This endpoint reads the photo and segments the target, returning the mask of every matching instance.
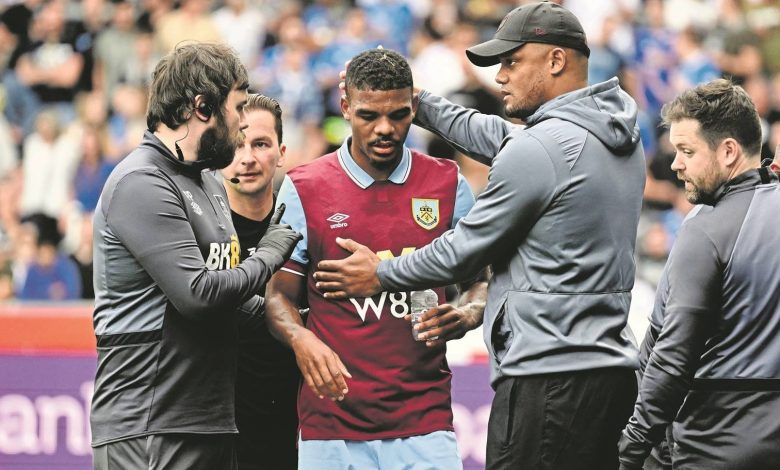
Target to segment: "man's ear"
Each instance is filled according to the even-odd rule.
[[[735,139],[731,138],[727,138],[722,141],[720,145],[720,149],[722,153],[723,164],[727,167],[731,167],[738,163],[738,157],[742,154],[740,145]]]
[[[419,98],[418,94],[413,92],[412,97],[412,112],[413,118],[416,114],[418,109],[419,103]]]
[[[285,144],[280,144],[279,149],[280,156],[277,161],[276,168],[280,168],[284,165],[285,161],[286,151],[287,148]]]
[[[348,98],[346,95],[343,95],[340,100],[340,106],[343,118],[348,121],[350,121],[351,117]]]
[[[554,76],[560,75],[564,70],[566,66],[568,58],[566,50],[560,47],[554,47],[550,52],[548,58],[550,65],[550,74]]]

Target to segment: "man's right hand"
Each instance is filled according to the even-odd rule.
[[[271,222],[264,235],[258,243],[256,252],[263,252],[281,255],[283,258],[282,263],[284,263],[291,255],[295,246],[302,237],[300,233],[292,229],[290,225],[278,223],[285,209],[285,204],[281,204],[272,217]]]
[[[348,392],[348,388],[345,377],[352,378],[339,356],[313,333],[305,328],[301,328],[295,338],[292,339],[291,344],[295,354],[297,363],[306,383],[315,395],[322,399],[327,397],[333,400],[342,400]]]

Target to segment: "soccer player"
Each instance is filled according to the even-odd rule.
[[[351,61],[346,73],[346,95],[340,104],[344,116],[350,123],[352,134],[339,150],[289,172],[281,187],[278,202],[288,205],[283,219],[305,235],[290,260],[268,285],[268,318],[284,342],[292,347],[306,383],[301,389],[299,400],[300,437],[299,444],[299,468],[359,469],[396,468],[405,464],[421,469],[462,469],[453,431],[450,389],[451,376],[445,357],[443,339],[458,336],[481,323],[485,282],[476,282],[463,292],[460,307],[444,304],[430,312],[447,328],[441,340],[414,342],[410,323],[404,319],[409,313],[409,292],[381,293],[373,297],[328,301],[314,288],[313,269],[319,260],[343,256],[347,253],[336,244],[336,237],[355,237],[386,259],[420,248],[455,225],[474,205],[471,191],[453,162],[436,159],[407,148],[404,143],[417,107],[410,68],[402,56],[389,50],[376,49],[363,52]],[[306,293],[311,308],[305,327],[294,305],[302,293]],[[444,289],[437,289],[440,300]]]
[[[239,321],[239,354],[236,384],[236,423],[239,430],[237,449],[239,469],[293,470],[297,468],[297,450],[296,445],[298,424],[296,402],[300,378],[293,353],[271,336],[263,318],[241,317]],[[284,164],[286,147],[282,142],[282,111],[277,101],[272,98],[257,94],[249,94],[245,108],[247,126],[244,141],[238,148],[232,163],[222,171],[232,219],[241,247],[241,261],[253,255],[256,246],[269,226],[274,206],[273,180],[276,169]]]
[[[239,264],[239,246],[221,183],[203,171],[223,168],[231,162],[246,124],[243,108],[246,101],[247,74],[232,48],[218,44],[190,43],[178,47],[158,63],[153,74],[147,116],[148,129],[141,144],[114,169],[104,188],[94,215],[94,276],[96,297],[93,323],[97,339],[98,364],[91,414],[95,469],[171,468],[176,469],[236,469],[234,390],[238,317],[242,315],[256,316],[262,313],[262,299],[256,295],[273,272],[284,263],[301,235],[287,227],[273,222],[251,256]]]

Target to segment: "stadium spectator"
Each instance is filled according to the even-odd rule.
[[[160,61],[153,75],[147,117],[148,129],[140,146],[115,167],[103,191],[94,215],[94,276],[96,296],[93,323],[97,338],[98,366],[90,416],[95,469],[140,468],[155,465],[194,469],[236,469],[235,440],[235,375],[238,316],[262,316],[263,302],[257,293],[268,278],[288,257],[300,235],[287,227],[272,223],[252,256],[239,264],[239,248],[221,184],[203,171],[224,168],[231,162],[246,124],[243,111],[248,83],[245,69],[232,49],[217,43],[182,44]]]
[[[635,55],[631,59],[630,68],[635,81],[634,97],[653,119],[653,124],[657,123],[661,106],[673,96],[670,83],[676,60],[674,53],[674,34],[664,21],[664,13],[665,9],[663,0],[649,0],[644,3],[643,23],[634,29]]]
[[[675,45],[676,53],[679,61],[672,79],[674,90],[679,93],[696,85],[720,78],[720,71],[703,47],[704,33],[692,27],[688,27],[676,35]]]
[[[238,464],[240,469],[293,470],[297,468],[297,441],[298,422],[296,405],[300,376],[292,352],[271,335],[264,321],[242,317],[239,324],[238,345],[239,354],[236,382],[236,423],[239,430],[237,445]],[[221,171],[219,178],[224,180],[231,216],[241,247],[241,261],[251,256],[269,226],[274,206],[273,182],[276,171],[284,162],[286,147],[282,142],[283,129],[281,108],[276,100],[259,94],[249,94],[245,109],[247,125],[244,141],[238,148],[232,163]]]
[[[31,35],[32,42],[19,58],[16,67],[16,73],[20,81],[34,92],[43,107],[52,109],[56,114],[61,126],[65,126],[75,118],[75,111],[73,100],[79,90],[79,81],[84,70],[85,58],[75,42],[75,38],[67,34],[65,28],[65,3],[61,1],[52,1],[45,4],[34,17],[31,29],[35,34]]]
[[[69,200],[69,193],[79,159],[78,146],[71,138],[61,132],[59,120],[54,112],[44,111],[39,114],[36,120],[36,131],[25,139],[22,155],[23,185],[20,210],[23,217],[41,213],[55,219],[59,217]]]
[[[135,25],[134,6],[129,0],[113,1],[112,21],[109,26],[97,34],[94,50],[95,64],[95,88],[100,91],[107,104],[112,96],[117,85],[125,80],[125,64],[136,54],[135,47],[138,35]]]
[[[397,258],[381,260],[370,250],[352,240],[338,240],[339,246],[355,254],[345,259],[321,261],[315,274],[316,286],[329,300],[372,295],[378,292],[447,284],[471,275],[490,263],[494,269],[485,315],[485,341],[491,354],[492,383],[496,391],[488,429],[487,468],[601,469],[618,467],[616,442],[630,413],[636,390],[637,351],[625,329],[635,272],[634,251],[646,167],[636,121],[636,103],[619,87],[617,79],[587,87],[588,47],[581,25],[573,14],[554,3],[530,3],[511,11],[502,22],[493,39],[466,50],[470,60],[478,66],[501,64],[495,81],[501,86],[507,116],[525,121],[527,126],[515,126],[498,117],[481,115],[421,91],[417,121],[481,161],[492,163],[487,186],[474,207],[455,228],[425,247]]]
[[[81,299],[82,284],[79,269],[74,261],[57,251],[57,245],[58,241],[47,238],[41,238],[38,242],[34,259],[31,264],[27,266],[24,282],[17,297],[21,300],[34,300],[39,301],[46,300],[59,301]]]
[[[225,5],[214,12],[213,19],[215,25],[227,44],[237,51],[242,62],[249,70],[256,65],[261,47],[265,41],[265,26],[266,20],[261,11],[250,0],[226,0]]]
[[[182,0],[178,9],[172,10],[161,14],[154,30],[158,47],[164,53],[171,51],[179,44],[185,41],[221,41],[222,37],[210,12],[212,0]]]
[[[16,68],[19,58],[31,45],[30,28],[33,18],[33,12],[43,0],[26,0],[21,2],[11,5],[0,14],[0,53],[4,59],[0,63],[0,74],[5,92],[5,98],[4,113],[12,127],[14,140],[18,143],[27,135],[34,131],[34,122],[40,107],[40,103],[34,92],[22,82],[16,72]]]
[[[780,200],[777,175],[760,166],[761,132],[758,115],[746,91],[728,81],[717,79],[684,92],[662,110],[664,122],[670,129],[670,139],[677,152],[671,167],[685,183],[685,193],[691,204],[700,204],[698,214],[684,222],[666,266],[666,298],[659,331],[645,368],[635,409],[620,442],[621,469],[640,469],[651,447],[662,439],[671,423],[674,449],[671,457],[674,468],[743,469],[772,469],[780,459],[775,437],[780,433],[780,392],[776,386],[780,379],[780,336],[774,334],[780,327],[780,310],[776,299],[780,296],[780,279],[774,267],[780,260],[773,247],[780,239],[770,213]]]
[[[107,122],[106,131],[108,140],[111,144],[107,149],[107,158],[115,162],[120,160],[139,144],[145,128],[144,112],[146,107],[147,98],[145,88],[126,84],[117,85],[111,101],[113,111]]]
[[[75,199],[79,204],[80,210],[90,214],[94,211],[103,188],[114,166],[113,162],[106,161],[103,142],[103,137],[99,129],[89,127],[84,129],[81,142],[80,160],[73,181],[73,188],[75,195]]]
[[[288,205],[283,219],[305,234],[288,263],[269,282],[267,302],[272,331],[292,347],[304,379],[299,398],[300,439],[298,444],[300,468],[365,468],[386,469],[411,466],[427,469],[462,469],[453,428],[450,391],[451,375],[445,357],[444,339],[458,338],[481,323],[485,283],[476,281],[463,291],[461,306],[443,305],[429,313],[446,331],[429,332],[428,341],[415,342],[409,322],[403,319],[409,312],[408,293],[384,293],[379,297],[328,301],[314,287],[313,272],[319,260],[337,256],[343,251],[335,242],[336,235],[359,238],[386,258],[415,250],[456,224],[474,203],[472,193],[453,162],[431,158],[404,146],[417,106],[409,64],[397,52],[373,48],[352,59],[346,73],[346,94],[340,107],[353,132],[339,150],[290,171],[281,186],[278,202]],[[303,296],[311,309],[305,327],[296,307]],[[444,300],[444,289],[438,289],[438,298]]]

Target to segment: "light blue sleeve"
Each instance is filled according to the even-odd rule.
[[[475,200],[473,193],[469,185],[464,176],[460,173],[458,173],[458,182],[455,201],[451,228],[455,227],[460,219],[464,217],[470,210],[474,206]]]
[[[292,253],[291,259],[296,262],[304,265],[308,265],[309,261],[307,245],[308,246],[307,224],[305,215],[299,195],[294,185],[289,177],[285,175],[284,179],[277,196],[276,205],[277,209],[282,202],[286,205],[285,211],[281,219],[281,223],[288,224],[302,235],[302,239],[298,243]]]

